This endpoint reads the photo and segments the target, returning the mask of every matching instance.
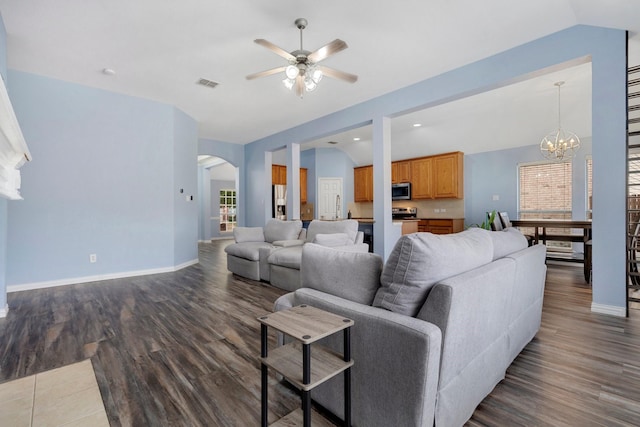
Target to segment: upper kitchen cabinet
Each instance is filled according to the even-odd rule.
[[[286,185],[286,166],[273,164],[272,167],[272,185]]]
[[[411,169],[412,199],[418,199],[463,198],[463,160],[464,156],[462,152],[454,152],[438,155],[415,159],[411,159]]]
[[[464,156],[462,152],[453,152],[436,156],[433,158],[434,166],[434,198],[456,198],[460,199],[464,197],[463,186],[463,158]]]
[[[400,161],[392,162],[392,184],[401,183],[411,182],[411,164],[410,160]]]
[[[434,163],[432,157],[425,157],[423,158],[412,159],[410,162],[411,178],[410,182],[412,183],[411,194],[412,199],[429,199],[433,198],[433,179],[434,175],[433,171]]]
[[[354,168],[354,202],[369,202],[373,201],[373,166],[366,166],[362,167],[358,167]]]
[[[300,202],[303,203],[307,203],[307,169],[305,168],[300,168]]]
[[[272,185],[286,185],[287,183],[286,174],[287,176],[287,170],[286,166],[273,164],[272,167]],[[300,168],[300,203],[307,203],[307,168]]]

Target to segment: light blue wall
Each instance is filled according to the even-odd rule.
[[[180,110],[173,107],[173,166],[174,226],[174,255],[173,266],[179,266],[198,259],[198,205],[197,196],[198,188],[197,173],[198,129],[197,122]]]
[[[7,52],[6,43],[7,39],[6,28],[5,28],[1,13],[0,14],[0,74],[5,82],[7,81]]]
[[[538,162],[543,161],[538,144],[510,149],[465,155],[464,161],[465,221],[467,225],[483,223],[487,211],[507,211],[510,218],[518,218],[518,165],[522,163]],[[581,147],[572,162],[572,203],[573,219],[584,219],[586,210],[586,158],[591,155],[591,138],[582,138]],[[498,196],[500,200],[493,200],[494,195]]]
[[[620,310],[626,307],[625,236],[626,176],[626,31],[580,25],[570,28],[415,84],[254,142],[248,145],[245,150],[248,225],[262,225],[264,221],[265,163],[263,154],[289,143],[299,143],[352,128],[382,117],[392,116],[475,94],[566,66],[592,61],[592,113],[594,173],[593,250],[593,307],[613,307]],[[375,187],[374,216],[377,222],[383,219],[385,225],[379,229],[392,229],[389,212],[392,206],[389,194],[382,191],[390,186],[390,172],[376,182],[383,182],[383,188]],[[385,171],[384,156],[374,153],[374,169]],[[382,134],[375,134],[374,139],[384,139]],[[377,242],[382,236],[374,236]]]
[[[10,92],[17,117],[35,160],[22,167],[22,194],[25,200],[10,204],[7,259],[7,282],[8,286],[172,267],[193,257],[197,219],[195,202],[180,201],[177,194],[180,187],[194,195],[196,190],[196,124],[171,106],[21,72],[9,70]],[[97,253],[97,263],[89,263],[90,253]]]

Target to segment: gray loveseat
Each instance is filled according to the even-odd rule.
[[[271,218],[264,227],[236,227],[233,232],[235,242],[224,249],[227,254],[227,267],[229,271],[240,276],[259,281],[265,274],[264,267],[261,275],[260,249],[270,249],[276,247],[284,247],[290,245],[302,245],[306,236],[306,230],[302,228],[301,220],[285,221]],[[263,252],[264,256],[269,253]]]
[[[328,247],[339,248],[346,251],[368,252],[368,245],[363,242],[364,237],[363,232],[358,231],[358,220],[325,221],[313,220],[309,224],[304,243],[316,243]],[[266,265],[260,270],[265,272],[267,267],[270,273],[261,275],[262,280],[269,281],[273,286],[292,291],[300,287],[300,269],[303,247],[302,245],[287,245],[289,246],[267,249],[261,249],[261,259],[266,261]]]
[[[438,236],[428,233],[417,233],[401,237],[384,266],[379,255],[367,253],[351,253],[309,244],[302,249],[301,288],[278,299],[275,304],[275,311],[301,304],[308,304],[353,319],[355,323],[351,334],[352,354],[355,364],[352,370],[352,425],[361,427],[412,426],[443,427],[464,425],[476,407],[505,375],[506,368],[535,335],[540,326],[546,269],[545,262],[546,249],[543,245],[527,246],[527,241],[518,230],[493,232],[473,228],[456,234]],[[343,417],[343,377],[338,376],[313,390],[312,398],[338,416]],[[324,338],[324,344],[342,352],[342,337]]]

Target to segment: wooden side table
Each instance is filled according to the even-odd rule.
[[[340,373],[344,371],[344,398],[345,426],[351,427],[351,381],[350,370],[354,363],[351,358],[350,339],[350,329],[355,321],[306,305],[300,305],[287,310],[280,311],[259,317],[258,320],[261,324],[261,370],[262,376],[261,411],[261,426],[268,427],[268,368],[272,368],[283,376],[302,392],[302,417],[304,427],[311,427],[311,398],[310,393],[312,389]],[[318,345],[311,350],[311,343],[343,330],[344,349],[342,355]],[[268,353],[267,338],[268,327],[272,327],[295,340]],[[290,425],[291,420],[300,417],[300,408],[281,420],[283,425]]]

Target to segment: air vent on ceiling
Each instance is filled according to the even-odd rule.
[[[197,82],[197,84],[202,85],[206,87],[213,88],[215,88],[219,83],[206,79],[202,78]]]
[[[329,144],[335,145],[339,143],[336,141],[328,141],[328,145]]]

